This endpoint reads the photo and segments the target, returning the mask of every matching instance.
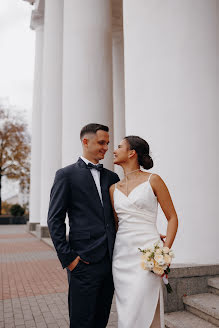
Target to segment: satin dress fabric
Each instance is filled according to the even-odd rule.
[[[150,176],[148,180],[140,184],[132,190],[128,197],[115,186],[114,195],[114,207],[118,217],[118,221],[119,225],[116,237],[113,256],[113,276],[115,288],[115,294],[118,317],[118,328],[149,328],[154,318],[158,303],[160,307],[160,324],[159,328],[164,328],[164,312],[162,286],[162,278],[153,273],[145,270],[141,267],[141,254],[138,248],[144,249],[152,246],[156,242],[161,240],[156,226],[158,206],[158,202],[150,183]]]

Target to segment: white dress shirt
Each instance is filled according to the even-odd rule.
[[[93,168],[91,169],[90,170],[96,185],[101,201],[101,202],[103,205],[102,196],[100,182],[100,171],[97,170]],[[94,165],[95,165],[97,164],[93,163],[82,156],[80,156],[80,157],[86,164],[91,163]]]

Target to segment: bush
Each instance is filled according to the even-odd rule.
[[[16,216],[23,216],[25,212],[25,209],[21,206],[19,204],[15,204],[11,206],[10,211],[11,215]]]

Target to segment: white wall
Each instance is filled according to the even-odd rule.
[[[219,176],[218,167],[218,140],[219,134],[217,130],[218,120],[218,38],[217,34],[219,17],[217,5],[217,0],[186,0],[182,1],[142,0],[135,1],[127,0],[124,3],[125,82],[126,108],[126,134],[134,134],[142,136],[150,143],[155,165],[152,171],[160,174],[169,187],[179,218],[179,232],[174,247],[177,256],[175,262],[191,262],[202,263],[219,262],[218,243],[219,224],[218,189]]]

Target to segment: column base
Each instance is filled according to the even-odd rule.
[[[26,230],[27,232],[31,232],[36,231],[36,227],[39,223],[30,222],[28,221],[26,225]]]
[[[42,226],[39,224],[37,224],[36,227],[36,237],[39,239],[46,238],[50,238],[49,230],[47,226]]]

